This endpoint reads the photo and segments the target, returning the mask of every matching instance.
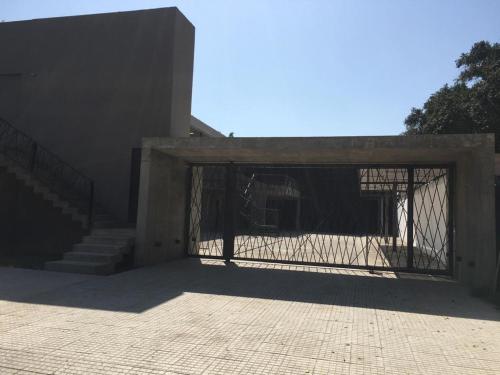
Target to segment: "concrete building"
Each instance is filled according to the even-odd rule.
[[[491,291],[494,287],[496,259],[494,173],[495,166],[494,139],[492,135],[443,135],[439,136],[304,138],[246,138],[202,139],[146,138],[143,143],[143,150],[137,233],[136,264],[145,265],[185,256],[187,248],[193,248],[189,241],[199,242],[204,236],[191,234],[198,231],[204,206],[198,201],[204,196],[194,190],[203,190],[205,179],[200,179],[200,171],[194,173],[190,166],[197,165],[201,168],[218,165],[233,168],[238,165],[285,166],[340,166],[355,168],[369,164],[370,168],[382,170],[384,175],[376,184],[386,186],[396,185],[394,192],[411,191],[412,204],[403,203],[407,216],[394,222],[403,225],[409,232],[396,231],[397,237],[391,245],[398,255],[423,249],[420,259],[434,251],[434,260],[438,262],[445,257],[449,259],[445,268],[433,268],[429,263],[420,272],[444,271],[478,291]],[[372,234],[349,236],[349,246],[341,244],[347,238],[344,233],[340,242],[335,232],[337,246],[357,256],[361,253],[368,258],[364,261],[340,258],[316,258],[311,253],[299,258],[287,254],[283,257],[283,248],[269,249],[269,235],[260,232],[245,236],[245,251],[255,251],[264,247],[275,257],[267,257],[259,251],[258,260],[312,263],[334,263],[340,266],[390,269],[401,268],[409,270],[418,268],[418,262],[409,266],[401,262],[394,264],[394,259],[369,261],[368,252],[384,257],[382,242]],[[224,249],[227,237],[216,232],[207,242],[214,252],[210,255],[225,257]],[[405,175],[399,180],[387,180],[387,170],[414,171],[412,176]],[[309,242],[312,234],[323,241],[320,246],[313,244],[311,250],[326,255],[324,234],[319,237],[314,231],[307,234]],[[446,176],[440,172],[424,181],[422,176],[432,171],[444,171],[443,165],[448,165]],[[233,231],[231,245],[234,257],[234,241],[239,241]],[[287,237],[286,247],[290,244],[290,236],[282,233],[280,237]],[[226,207],[228,199],[236,202],[226,190]],[[296,240],[295,252],[301,245],[302,240]],[[231,215],[231,209],[224,211],[225,217]],[[377,248],[373,249],[373,241],[379,241]],[[253,240],[260,241],[258,245],[251,245]],[[408,202],[409,198],[404,198],[399,201]],[[371,242],[369,246],[359,241]],[[446,237],[440,232],[446,230]],[[445,178],[447,188],[443,188]]]
[[[93,227],[129,227],[127,236],[132,237],[137,213],[141,138],[149,136],[177,137],[222,135],[191,115],[191,102],[194,44],[194,27],[176,7],[159,9],[0,23],[0,102],[1,134],[0,141],[1,199],[9,203],[0,215],[2,252],[52,254],[56,257],[69,250],[88,232],[88,216],[93,216]],[[71,194],[61,197],[68,190],[44,191],[45,185],[68,185],[80,195],[75,200]],[[87,246],[80,249],[78,259],[96,259],[84,254],[93,249]],[[95,202],[91,213],[87,203],[81,200]],[[24,192],[25,180],[29,178],[28,189]],[[59,200],[48,194],[57,192]],[[37,201],[36,208],[29,202]],[[26,169],[35,168],[26,175]],[[54,215],[62,217],[55,221]]]
[[[8,209],[0,213],[0,247],[28,252],[32,250],[65,258],[45,264],[49,270],[110,274],[126,261],[138,267],[187,256],[211,257],[427,273],[450,275],[480,292],[494,290],[496,257],[494,181],[500,169],[495,170],[494,138],[489,135],[456,135],[401,137],[228,138],[191,115],[194,44],[194,27],[175,7],[150,10],[0,23],[0,117],[8,121],[0,121],[0,200]]]
[[[131,169],[135,168],[139,159],[133,152],[141,147],[141,138],[149,136],[176,137],[189,137],[191,121],[197,126],[201,122],[191,118],[191,97],[194,47],[194,27],[176,7],[159,9],[0,23],[0,44],[2,48],[0,59],[0,116],[95,181],[95,200],[118,220],[124,223],[135,216],[129,212],[131,177]]]

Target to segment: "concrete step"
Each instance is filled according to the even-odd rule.
[[[130,250],[129,246],[123,245],[122,246],[118,245],[107,244],[91,243],[80,243],[73,245],[73,251],[80,252],[96,253],[113,254],[122,254],[126,253]]]
[[[93,223],[93,228],[99,229],[108,228],[119,228],[121,225],[122,224],[114,220],[94,220]]]
[[[108,263],[115,264],[121,261],[123,258],[122,254],[118,253],[118,254],[107,253],[85,252],[72,251],[64,254],[64,260],[79,262],[89,262],[104,263]]]
[[[135,228],[94,228],[91,233],[91,236],[95,236],[93,235],[99,236],[103,235],[104,236],[116,236],[131,237],[135,237]]]
[[[63,272],[74,273],[89,274],[100,275],[108,275],[114,272],[115,266],[113,263],[99,262],[85,262],[77,261],[62,260],[58,261],[45,262],[45,269],[49,271]]]
[[[102,236],[94,235],[90,235],[84,237],[82,241],[83,243],[94,244],[99,244],[119,246],[131,246],[134,242],[134,238],[127,236],[108,236],[100,235]]]

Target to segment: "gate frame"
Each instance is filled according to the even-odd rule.
[[[495,277],[497,261],[495,211],[495,138],[493,134],[448,134],[444,135],[328,137],[267,137],[229,138],[190,137],[179,138],[155,137],[142,139],[142,148],[138,212],[134,266],[152,265],[185,257],[186,175],[189,163],[216,164],[235,162],[240,164],[331,165],[390,164],[395,166],[408,164],[431,165],[457,163],[452,175],[454,203],[452,217],[454,230],[453,243],[453,277],[477,294],[488,294],[495,290]]]
[[[187,178],[189,179],[188,190],[186,197],[185,255],[192,258],[223,259],[227,264],[232,260],[298,265],[359,269],[367,270],[371,272],[376,271],[399,272],[434,275],[454,276],[454,236],[455,230],[454,226],[453,207],[455,203],[454,190],[456,162],[444,163],[354,163],[350,164],[340,163],[255,163],[233,162],[190,162],[188,166]],[[234,204],[236,196],[236,168],[240,166],[254,168],[264,167],[274,168],[343,168],[368,169],[372,168],[385,169],[407,169],[407,181],[408,188],[407,239],[407,267],[393,267],[369,266],[314,262],[306,262],[287,260],[262,259],[239,257],[234,257],[234,245],[235,235],[234,231],[235,211]],[[446,255],[448,263],[446,270],[419,269],[414,267],[414,173],[415,169],[445,169],[447,178],[447,237],[448,251]],[[226,167],[225,184],[223,252],[222,256],[189,254],[190,238],[190,232],[192,172],[192,167]]]

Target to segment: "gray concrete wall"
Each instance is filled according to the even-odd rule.
[[[495,170],[494,135],[441,135],[434,136],[354,137],[283,138],[200,138],[176,139],[158,138],[144,139],[143,144],[145,150],[155,150],[146,154],[158,155],[153,158],[143,160],[143,165],[149,163],[150,174],[141,175],[141,193],[137,261],[142,264],[144,259],[153,259],[149,254],[156,252],[151,246],[157,235],[151,228],[166,230],[168,221],[176,223],[175,233],[180,236],[183,232],[184,216],[174,216],[184,214],[185,200],[179,199],[177,203],[178,211],[158,210],[154,202],[172,189],[180,193],[181,178],[172,184],[167,179],[168,173],[164,169],[169,167],[158,154],[165,153],[164,158],[172,158],[177,166],[185,162],[216,162],[287,163],[355,164],[369,163],[408,164],[455,164],[454,203],[453,217],[455,225],[454,242],[455,261],[454,265],[454,277],[481,293],[490,291],[494,283],[496,253],[494,180]],[[160,251],[172,252],[172,256],[179,256],[181,250],[175,246],[168,246]],[[155,172],[150,165],[157,165]]]
[[[194,27],[175,7],[161,9],[0,23],[0,115],[66,161],[96,181],[97,201],[120,219],[127,219],[131,149],[140,146],[142,137],[161,136],[185,137],[189,135],[194,44]]]
[[[492,287],[494,283],[494,278],[496,263],[496,234],[495,230],[496,222],[495,214],[494,171],[494,142],[485,142],[482,148],[463,154],[457,161],[455,205],[455,245],[456,255],[462,260],[456,263],[456,275],[458,279],[470,285],[479,292],[484,289]]]
[[[180,160],[169,156],[150,148],[145,148],[142,153],[141,170],[141,182],[139,194],[139,204],[137,228],[138,235],[136,239],[135,264],[142,266],[182,257],[185,253],[185,228],[187,165]]]

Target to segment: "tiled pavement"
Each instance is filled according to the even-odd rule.
[[[364,271],[254,264],[241,262],[228,266],[216,261],[201,262],[193,259],[174,262],[165,265],[135,270],[107,277],[85,276],[16,269],[0,268],[0,374],[343,374],[489,374],[500,374],[500,312],[491,305],[469,296],[466,289],[452,282],[428,277],[397,277],[390,273],[372,275]]]

